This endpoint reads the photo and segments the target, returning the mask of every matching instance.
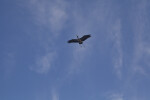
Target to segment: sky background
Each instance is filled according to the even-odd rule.
[[[150,98],[150,42],[150,0],[0,0],[0,100],[149,100]],[[92,37],[84,42],[85,47],[81,47],[77,44],[67,44],[68,39],[76,38],[76,34],[80,36],[87,34],[91,34]]]

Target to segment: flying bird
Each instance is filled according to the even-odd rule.
[[[84,41],[90,37],[92,36],[90,35],[85,35],[80,38],[77,36],[77,39],[72,39],[67,42],[69,43],[77,43],[82,44],[83,42]]]

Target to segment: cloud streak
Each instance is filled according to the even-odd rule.
[[[55,60],[57,53],[54,47],[55,43],[55,42],[59,36],[61,32],[60,32],[64,27],[66,25],[64,25],[67,19],[67,15],[68,16],[66,11],[67,3],[63,0],[42,0],[44,1],[36,0],[29,0],[28,3],[29,9],[31,13],[33,19],[33,23],[38,27],[38,31],[35,37],[37,38],[40,48],[40,52],[42,53],[37,54],[37,58],[35,60],[35,64],[29,69],[36,71],[37,73],[44,74],[48,73]],[[47,31],[44,31],[48,29],[48,33]]]
[[[149,96],[142,93],[142,91],[138,91],[144,87],[145,86],[140,84],[142,83],[143,85],[144,79],[144,78],[148,78],[150,74],[148,72],[150,68],[149,67],[149,63],[150,53],[149,55],[150,46],[148,45],[150,40],[149,38],[150,36],[148,32],[149,32],[149,30],[150,24],[146,23],[149,22],[149,18],[147,17],[147,13],[148,5],[147,0],[140,1],[134,1],[134,3],[136,2],[136,4],[131,7],[131,10],[129,14],[129,18],[131,18],[130,20],[128,19],[130,21],[131,27],[133,33],[129,33],[132,34],[133,34],[133,45],[132,43],[130,44],[132,47],[132,55],[127,55],[131,58],[128,59],[131,60],[124,63],[128,63],[125,70],[122,71],[126,73],[124,76],[122,81],[125,83],[122,86],[122,91],[124,99],[141,100],[148,100],[144,98],[150,97]],[[123,65],[123,60],[122,62],[122,67]],[[121,57],[120,55],[121,59],[123,56]],[[123,52],[122,53],[123,55]]]
[[[52,93],[52,100],[59,100],[59,96],[57,92],[55,91],[57,90],[53,90]]]
[[[135,42],[134,53],[134,57],[132,65],[133,71],[136,73],[140,73],[144,75],[145,75],[149,74],[146,72],[146,70],[148,68],[144,68],[143,64],[145,63],[146,65],[146,67],[148,67],[149,63],[148,59],[150,58],[150,54],[149,52],[150,48],[149,43],[150,40],[145,38],[147,38],[150,37],[149,33],[147,33],[148,30],[150,25],[146,23],[149,21],[149,17],[148,19],[146,15],[147,13],[147,9],[148,5],[146,0],[143,1],[136,5],[136,7],[138,10],[139,11],[135,11],[132,15],[131,13],[132,16],[136,16],[134,20],[133,21],[133,22],[135,26],[133,26],[133,28],[135,35],[135,39],[134,37]]]
[[[123,97],[123,95],[118,93],[114,93],[114,94],[109,95],[108,99],[111,100],[124,100]]]
[[[118,77],[121,78],[122,76],[122,72],[121,72],[123,65],[122,66],[123,60],[123,54],[121,44],[121,23],[119,19],[116,23],[116,25],[114,27],[114,39],[115,43],[114,46],[116,49],[116,55],[117,55],[115,59],[114,57],[114,67],[116,70]]]
[[[120,78],[121,80],[122,74],[123,60],[123,51],[121,45],[122,47],[122,42],[121,44],[122,39],[120,38],[122,38],[121,27],[121,23],[120,19],[116,19],[114,24],[111,26],[110,31],[110,36],[109,36],[113,44],[112,54],[113,56],[112,60],[114,65],[113,64],[116,73],[119,79]]]
[[[56,56],[56,54],[54,53],[47,53],[46,55],[38,57],[36,60],[36,61],[35,65],[30,68],[32,70],[36,71],[38,73],[43,74],[47,74],[52,66],[55,58]]]
[[[1,66],[4,70],[4,76],[5,78],[9,78],[10,77],[12,72],[14,71],[16,63],[16,54],[13,52],[6,52],[6,54],[4,55],[6,55],[2,61],[3,61],[1,64]]]
[[[67,15],[68,17],[66,10],[67,3],[65,1],[61,0],[57,0],[53,1],[45,0],[42,1],[38,0],[31,0],[30,3],[30,7],[31,5],[30,9],[34,16],[33,16],[35,20],[34,20],[37,25],[41,27],[46,27],[54,34],[52,35],[56,35],[57,36],[60,30],[61,31],[65,25],[64,26],[66,19],[67,21]]]

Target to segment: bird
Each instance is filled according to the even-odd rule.
[[[76,43],[83,44],[83,40],[84,41],[89,38],[91,37],[90,33],[89,35],[85,35],[80,38],[76,35],[77,37],[77,39],[72,39],[67,42],[69,43]]]

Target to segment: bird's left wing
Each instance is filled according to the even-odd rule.
[[[67,42],[69,43],[78,43],[79,42],[78,39],[72,39]]]
[[[81,39],[81,41],[87,40],[86,39],[92,36],[90,35],[85,35],[79,39]]]

